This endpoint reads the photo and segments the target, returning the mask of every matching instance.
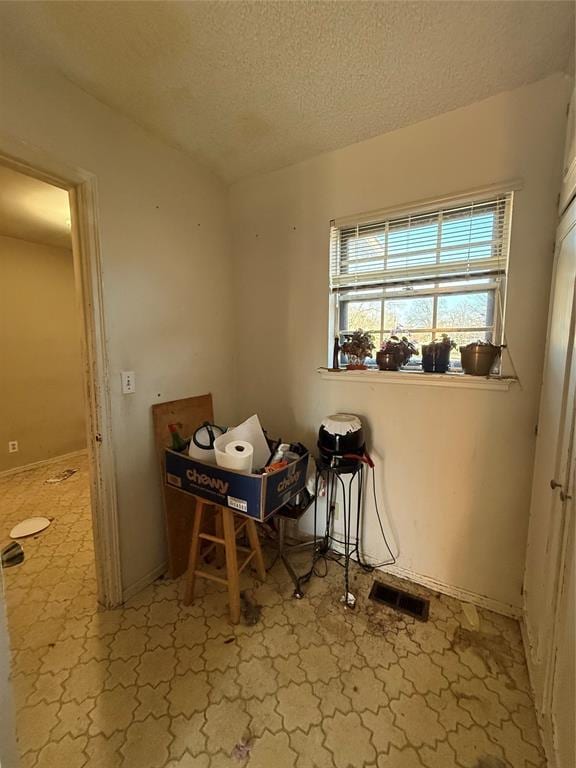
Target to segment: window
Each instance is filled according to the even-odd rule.
[[[407,335],[420,346],[446,333],[460,346],[480,339],[501,344],[512,196],[511,192],[483,199],[435,206],[412,213],[354,224],[331,222],[330,286],[332,298],[334,336],[361,328],[373,334],[377,347],[392,334]],[[460,354],[458,348],[452,352],[453,368],[460,367]],[[414,357],[410,364],[419,365],[421,359]]]

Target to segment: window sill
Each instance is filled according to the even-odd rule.
[[[319,367],[318,371],[323,380],[347,382],[414,385],[438,387],[452,387],[466,389],[506,391],[519,380],[512,377],[487,377],[473,376],[455,372],[443,374],[427,373],[418,370],[388,371],[371,370],[349,371],[344,369],[337,371]]]

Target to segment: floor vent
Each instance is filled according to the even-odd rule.
[[[413,617],[421,621],[427,621],[429,613],[429,600],[413,595],[383,583],[375,581],[372,587],[369,595],[370,599]]]

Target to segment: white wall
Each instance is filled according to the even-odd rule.
[[[244,416],[257,410],[269,430],[314,444],[321,417],[337,410],[359,413],[369,427],[371,454],[376,458],[381,508],[385,509],[400,548],[399,567],[439,583],[488,598],[499,606],[519,610],[526,537],[536,421],[569,84],[566,77],[559,75],[430,120],[313,159],[282,170],[235,184],[231,191],[237,327],[238,393]],[[522,384],[507,392],[322,381],[315,369],[328,360],[328,239],[330,219],[470,190],[516,178],[523,179],[523,189],[516,194],[510,261],[507,337]],[[367,503],[366,552],[378,560],[386,558],[371,502]]]
[[[228,244],[227,191],[219,179],[179,152],[158,141],[65,80],[48,76],[6,55],[0,71],[0,152],[10,136],[32,145],[68,165],[94,173],[98,181],[105,307],[111,375],[114,441],[118,490],[123,585],[126,590],[163,563],[165,556],[165,536],[160,504],[158,470],[154,453],[150,406],[154,403],[212,391],[219,420],[225,422],[232,417],[234,393],[228,379],[228,354],[231,349],[231,312],[227,309],[231,286]],[[120,370],[133,370],[136,374],[136,395],[122,396],[120,392]]]

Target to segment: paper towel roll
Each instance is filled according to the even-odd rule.
[[[223,451],[215,446],[215,455],[217,464],[225,468],[247,473],[252,471],[254,451],[253,447],[249,442],[241,440],[235,440],[227,444]]]
[[[236,440],[246,441],[253,447],[254,455],[252,466],[258,469],[264,467],[270,455],[270,450],[264,433],[261,426],[257,415],[254,415],[236,427],[230,429],[214,441],[214,446],[215,450],[224,451],[226,445]]]

